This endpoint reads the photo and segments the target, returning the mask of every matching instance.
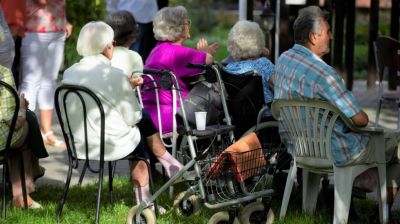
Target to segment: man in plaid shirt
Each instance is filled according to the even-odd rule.
[[[342,77],[329,65],[322,61],[321,57],[330,52],[329,43],[332,38],[329,25],[327,21],[329,14],[316,6],[309,6],[299,11],[299,14],[294,23],[294,39],[296,44],[290,49],[282,54],[279,58],[276,67],[274,79],[274,91],[275,99],[321,99],[329,102],[343,112],[346,116],[350,118],[356,126],[362,127],[367,126],[369,121],[366,113],[362,111],[359,104],[352,93],[346,89]],[[350,131],[341,120],[337,120],[335,124],[334,131],[332,138],[332,152],[334,159],[338,165],[344,165],[353,163],[359,161],[368,161],[368,149],[369,136],[366,134],[355,133]],[[385,132],[386,144],[386,157],[387,161],[395,162],[387,166],[387,177],[389,189],[388,194],[388,202],[392,202],[393,196],[397,191],[397,182],[399,178],[399,166],[397,162],[397,151],[397,145],[399,140],[399,136],[398,132]],[[285,131],[280,127],[281,138],[285,141]],[[360,175],[355,182],[360,181],[361,177],[365,177],[368,175]],[[289,151],[291,150],[288,144]]]

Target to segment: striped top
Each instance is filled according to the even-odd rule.
[[[275,72],[274,82],[274,91],[275,99],[319,99],[326,100],[343,112],[346,116],[350,118],[362,110],[361,109],[353,94],[345,87],[343,79],[336,71],[308,49],[300,45],[296,44],[292,48],[285,52],[279,57]],[[334,131],[332,138],[332,152],[334,160],[339,165],[357,156],[367,146],[369,139],[369,135],[350,132],[341,120],[337,120],[335,124]],[[280,131],[281,135],[285,135],[285,131],[280,126]]]

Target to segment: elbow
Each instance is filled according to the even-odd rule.
[[[363,111],[361,111],[359,112],[350,119],[353,121],[353,122],[355,126],[360,127],[364,127],[368,125],[369,120],[368,115]]]

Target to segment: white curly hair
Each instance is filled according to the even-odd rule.
[[[232,57],[236,60],[246,59],[248,58],[259,57],[262,51],[265,47],[265,38],[264,34],[259,25],[255,22],[248,21],[242,20],[236,23],[231,29],[228,35],[228,42],[227,47],[228,51]]]
[[[155,39],[159,41],[167,41],[174,42],[178,41],[181,37],[183,33],[185,24],[188,18],[188,14],[186,8],[182,6],[178,6],[174,7],[167,7],[163,8],[159,11],[157,13],[153,21],[153,31],[155,35]]]

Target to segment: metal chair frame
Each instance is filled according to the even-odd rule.
[[[96,211],[96,218],[95,223],[99,223],[100,209],[102,187],[104,167],[105,125],[105,113],[101,102],[94,92],[84,86],[64,84],[56,89],[55,96],[55,106],[62,130],[65,141],[66,140],[68,155],[68,162],[69,166],[67,178],[62,197],[58,208],[56,212],[58,220],[60,218],[65,201],[67,196],[72,174],[72,169],[77,169],[80,161],[84,161],[83,169],[79,179],[79,184],[81,184],[87,168],[94,173],[98,173],[99,176]],[[95,161],[89,159],[88,133],[86,120],[87,116],[87,108],[86,103],[83,97],[83,93],[88,96],[95,102],[100,113],[100,128],[101,126],[99,142],[100,140],[100,154],[99,167],[95,168],[90,165],[90,161]],[[79,159],[77,156],[74,140],[74,135],[71,129],[70,118],[68,115],[66,101],[70,94],[78,96],[83,109],[83,114],[84,120],[83,122],[85,138],[85,159]],[[109,180],[108,185],[110,196],[110,204],[113,205],[113,188],[112,183],[116,165],[116,161],[108,161]],[[148,161],[144,158],[134,157],[135,160],[140,160],[145,162],[149,170],[149,175],[151,172]],[[153,183],[151,175],[150,176],[150,190],[152,191],[153,187]],[[62,115],[66,115],[64,120]],[[61,103],[63,107],[59,107]],[[127,157],[121,159],[127,159]]]

